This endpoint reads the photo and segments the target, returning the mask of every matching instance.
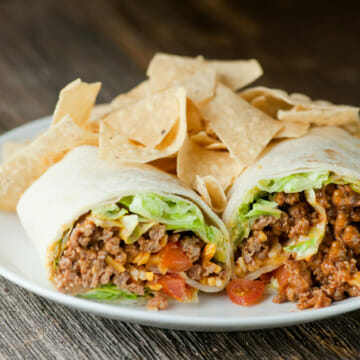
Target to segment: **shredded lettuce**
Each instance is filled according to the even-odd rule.
[[[221,232],[217,227],[205,224],[205,220],[201,211],[196,205],[189,201],[175,196],[163,196],[151,193],[141,193],[122,198],[119,203],[127,208],[130,212],[141,216],[149,220],[165,224],[168,230],[188,231],[192,231],[205,241],[216,243],[218,250],[217,257],[219,261],[224,261],[223,236]]]
[[[91,211],[91,215],[94,216],[107,220],[117,220],[129,212],[124,208],[121,208],[115,204],[110,204],[100,207],[96,208]]]
[[[125,290],[118,289],[115,284],[107,284],[90,290],[83,294],[79,294],[78,297],[90,300],[102,300],[111,301],[123,299],[127,299],[134,300],[138,298],[139,296],[135,294],[129,292]]]
[[[255,219],[263,215],[268,215],[272,216],[276,218],[280,218],[281,214],[281,210],[277,209],[278,205],[276,202],[274,202],[262,199],[259,199],[253,204],[252,209],[244,216],[248,219]]]
[[[311,172],[306,172],[294,174],[281,178],[266,180],[261,180],[257,185],[259,189],[268,193],[281,192],[292,193],[301,192],[305,190],[312,189],[317,189],[321,188],[324,183],[329,179],[330,173],[327,171],[315,171]]]
[[[211,225],[206,225],[204,217],[200,209],[193,203],[185,199],[172,195],[163,196],[151,193],[141,193],[124,197],[116,204],[112,204],[97,208],[91,211],[91,215],[97,226],[119,226],[121,230],[119,234],[121,239],[128,244],[135,242],[138,238],[152,227],[156,222],[166,224],[167,230],[182,231],[192,231],[205,241],[217,244],[217,252],[215,256],[219,261],[225,261],[224,241],[222,232],[216,227]]]

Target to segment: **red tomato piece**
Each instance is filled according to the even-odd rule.
[[[170,243],[163,249],[162,253],[162,257],[161,266],[168,269],[173,272],[179,272],[188,270],[192,265],[192,263],[185,253],[181,249],[178,245],[174,243]]]
[[[238,279],[232,281],[226,286],[226,290],[230,300],[236,304],[241,305],[251,305],[257,302],[263,293],[264,289],[264,282],[257,280],[253,281],[249,280]]]
[[[167,295],[179,301],[184,301],[187,297],[186,287],[185,283],[185,279],[180,276],[176,275],[164,275],[166,276],[161,276],[158,281],[162,286],[162,291]]]

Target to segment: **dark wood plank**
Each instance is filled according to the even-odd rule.
[[[316,98],[327,98],[334,101],[359,105],[360,81],[360,56],[357,11],[337,3],[304,1],[296,7],[291,7],[287,1],[260,1],[244,2],[212,0],[152,1],[81,0],[75,1],[35,0],[30,3],[23,0],[0,0],[0,130],[5,131],[35,118],[51,113],[59,90],[66,83],[79,76],[87,80],[100,80],[104,83],[99,101],[108,101],[119,92],[128,89],[144,78],[144,69],[155,50],[190,55],[203,54],[208,57],[225,58],[258,58],[264,66],[265,74],[259,83],[289,90],[305,92]],[[38,297],[5,280],[0,278],[0,359],[112,359],[194,359],[346,359],[359,357],[360,313],[356,312],[324,321],[281,329],[225,333],[200,333],[165,330],[123,323],[90,315],[66,308]]]

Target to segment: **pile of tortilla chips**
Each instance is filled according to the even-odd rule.
[[[97,95],[101,87],[100,83],[88,84],[77,79],[61,90],[51,126],[34,140],[24,144],[6,144],[4,151],[6,161],[0,168],[0,209],[14,211],[18,200],[27,187],[67,152],[76,147],[85,144],[98,145],[100,158],[106,161],[119,161],[147,163],[173,174],[198,192],[215,211],[221,212],[226,204],[226,193],[238,175],[260,155],[272,140],[303,136],[312,126],[341,126],[355,135],[360,136],[359,109],[351,106],[338,106],[325,101],[314,101],[302,94],[288,94],[284,91],[259,86],[240,90],[262,76],[262,68],[256,60],[221,61],[177,56],[159,53],[154,56],[147,69],[147,79],[128,92],[119,95],[109,104],[95,105]]]

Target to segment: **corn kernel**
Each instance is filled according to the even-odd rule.
[[[149,261],[150,257],[150,253],[148,252],[142,252],[138,254],[132,262],[138,265],[143,265],[147,263]]]
[[[125,271],[125,267],[119,263],[114,260],[111,256],[107,255],[105,259],[105,262],[109,265],[113,267],[117,272],[121,273]]]
[[[154,291],[158,291],[161,290],[162,286],[162,285],[158,283],[156,284],[149,284],[147,285],[150,289]]]
[[[259,231],[258,234],[258,239],[262,242],[268,241],[267,240],[267,236],[263,231]]]
[[[152,272],[146,272],[146,280],[151,281],[153,281],[154,277],[154,273]]]
[[[149,261],[148,260],[148,265],[152,265],[156,266],[160,264],[162,259],[161,258],[161,257],[160,253],[155,254],[151,255]]]
[[[203,261],[209,260],[215,255],[216,249],[216,245],[213,243],[208,243],[204,248],[202,255]]]
[[[216,286],[216,277],[209,277],[207,280],[209,286]]]

